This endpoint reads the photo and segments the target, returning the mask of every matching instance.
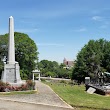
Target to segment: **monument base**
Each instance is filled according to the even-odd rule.
[[[21,86],[22,82],[21,80],[20,73],[19,64],[17,63],[13,64],[4,64],[4,71],[2,71],[2,75],[1,80],[2,81],[6,83],[7,82],[10,84],[15,85],[19,85],[20,84]]]

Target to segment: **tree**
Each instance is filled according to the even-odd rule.
[[[66,67],[66,65],[62,63],[60,64],[60,68],[62,68]]]
[[[55,71],[59,66],[57,62],[55,61],[51,62],[53,61],[44,60],[41,60],[38,65],[39,65],[39,67],[41,71],[41,75],[43,76],[47,76],[47,74],[45,73],[51,72],[53,74],[51,75],[55,77]],[[49,74],[50,74],[51,73],[49,73]]]
[[[36,64],[35,61],[36,60],[38,60],[38,54],[36,45],[32,39],[31,38],[30,39],[28,35],[23,33],[16,32],[14,33],[15,41],[15,59],[18,63],[19,61],[20,68],[22,71],[22,73],[24,73],[29,77],[33,69],[35,69]],[[6,35],[1,35],[0,38],[0,47],[3,47],[4,51],[1,51],[1,48],[0,51],[0,56],[6,56],[6,60],[7,58],[7,54],[8,50],[7,52],[8,48],[7,49],[8,45],[8,34],[4,34]]]
[[[109,55],[110,47],[110,42],[103,39],[98,39],[100,40],[90,40],[87,45],[84,46],[79,53],[78,53],[76,62],[75,66],[73,70],[72,77],[72,79],[76,79],[79,80],[84,81],[84,79],[86,76],[90,76],[93,79],[97,80],[98,76],[98,73],[106,71],[110,72],[110,65],[109,67],[110,61],[110,53]]]
[[[103,70],[110,72],[110,41],[107,41],[104,46],[103,53],[104,53],[103,58],[105,60],[102,60],[102,64]]]
[[[60,65],[55,61],[41,60],[39,63],[39,67],[41,71],[41,75],[44,76],[49,76],[61,78],[70,78],[71,70],[66,70],[68,69],[62,68],[66,65],[60,64]]]
[[[56,75],[54,74],[56,73],[52,72],[49,71],[45,73],[45,76],[48,77],[54,77]]]

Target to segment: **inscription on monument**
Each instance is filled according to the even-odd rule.
[[[6,81],[9,82],[9,80],[12,84],[13,83],[15,78],[15,74],[13,73],[15,73],[15,69],[13,68],[7,68],[6,71]],[[11,77],[10,78],[10,76],[11,76]]]

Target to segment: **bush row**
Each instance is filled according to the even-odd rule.
[[[35,88],[35,82],[34,82],[31,80],[27,80],[25,84],[23,84],[20,86],[13,86],[8,83],[3,83],[5,82],[0,81],[0,92],[4,92],[17,91],[21,91],[30,90],[34,90]]]

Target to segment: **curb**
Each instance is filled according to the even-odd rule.
[[[0,100],[4,101],[8,101],[20,103],[30,104],[39,105],[47,106],[60,108],[68,109],[73,110],[72,108],[65,107],[52,105],[41,103],[30,102],[24,101],[19,101],[8,99],[6,99],[0,98]]]

